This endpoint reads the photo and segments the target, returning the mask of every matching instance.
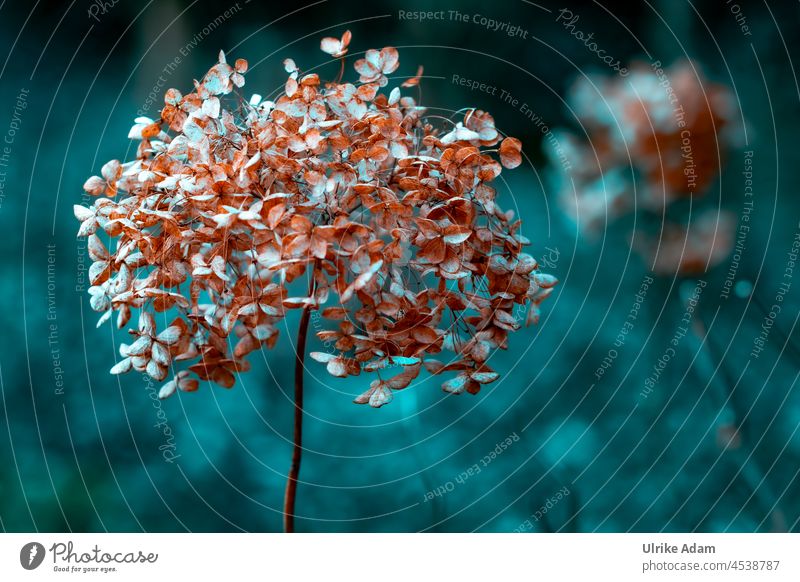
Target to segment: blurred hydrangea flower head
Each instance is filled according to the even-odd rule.
[[[555,135],[562,152],[550,149],[560,204],[584,234],[595,235],[608,223],[635,211],[663,214],[684,200],[701,198],[718,177],[729,149],[738,144],[741,132],[735,120],[735,101],[732,92],[725,86],[708,81],[696,63],[682,60],[665,69],[658,64],[633,64],[627,77],[591,76],[582,78],[575,83],[569,96],[569,103],[585,137],[569,131],[560,131]],[[667,239],[660,241],[666,256],[656,257],[658,245],[638,244],[634,247],[653,260],[655,270],[664,273],[693,270],[690,266],[713,264],[728,256],[723,247],[731,237],[725,233],[709,247],[698,247],[708,241],[709,217],[707,213],[697,217],[697,226],[670,223]],[[731,226],[732,218],[723,212],[712,226],[711,234]],[[575,161],[566,169],[558,163],[559,155]],[[693,255],[691,259],[681,260],[682,249]],[[709,261],[698,260],[704,254]]]
[[[529,244],[512,212],[500,209],[492,183],[503,169],[521,164],[521,142],[500,136],[489,113],[469,109],[459,121],[437,128],[426,120],[425,110],[397,86],[384,93],[400,63],[396,49],[369,50],[355,62],[358,82],[322,82],[317,74],[303,73],[290,58],[283,62],[288,78],[276,101],[238,97],[249,65],[242,58],[229,65],[224,54],[189,94],[167,90],[159,119],[138,118],[128,137],[140,141],[134,161],[110,161],[83,188],[98,199],[92,206],[73,208],[91,255],[91,306],[103,314],[98,325],[115,314],[118,327],[126,327],[136,309],[139,321],[112,372],[143,371],[164,384],[159,396],[198,389],[199,380],[210,380],[228,389],[248,366],[247,354],[276,344],[279,323],[290,309],[320,310],[330,328],[316,331],[321,340],[334,343],[336,352],[310,354],[338,378],[373,371],[378,377],[356,401],[379,407],[416,378],[424,365],[430,373],[456,373],[442,384],[446,392],[475,392],[499,376],[487,363],[493,350],[506,347],[510,333],[520,328],[519,307],[528,308],[526,322],[537,322],[540,304],[551,292],[557,280],[539,271],[537,261],[523,250]],[[341,39],[323,38],[321,49],[338,60],[346,55],[351,38],[348,30]],[[402,86],[417,85],[422,70]],[[450,352],[445,363],[433,359],[433,355]]]

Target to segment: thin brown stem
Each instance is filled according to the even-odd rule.
[[[340,71],[336,81],[336,83],[340,83],[343,77],[345,70],[345,60],[343,56],[341,59],[340,57],[341,64]]]
[[[284,532],[289,533],[294,533],[295,504],[297,485],[302,455],[302,431],[304,384],[304,366],[308,328],[312,304],[307,304],[303,309],[298,329],[295,358],[294,399],[295,408],[294,413],[293,448],[292,458],[286,486],[284,502]],[[310,299],[315,297],[317,264],[315,260],[311,273],[308,294]]]
[[[303,310],[298,330],[295,359],[294,403],[295,405],[294,420],[293,453],[285,492],[284,507],[284,532],[289,533],[294,533],[294,523],[296,492],[302,453],[303,394],[304,362],[307,333],[310,316],[310,307],[306,306]]]

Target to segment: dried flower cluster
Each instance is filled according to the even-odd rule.
[[[230,65],[223,54],[190,94],[167,90],[159,119],[138,118],[128,137],[141,141],[134,161],[110,161],[83,188],[98,199],[91,207],[74,206],[91,255],[91,304],[105,322],[115,310],[119,328],[125,327],[138,309],[138,326],[111,372],[144,371],[164,384],[159,396],[198,389],[198,379],[232,387],[237,373],[248,369],[247,354],[276,343],[279,322],[290,309],[319,309],[331,326],[317,336],[336,345],[336,353],[311,353],[333,376],[344,377],[367,371],[379,375],[356,401],[378,407],[392,400],[392,392],[409,386],[424,366],[432,373],[455,372],[442,386],[449,393],[475,392],[499,376],[487,363],[494,349],[507,347],[509,333],[520,328],[519,308],[528,308],[527,322],[537,322],[540,304],[551,292],[557,280],[539,271],[536,259],[522,251],[529,242],[520,232],[521,222],[498,206],[492,182],[505,168],[521,164],[521,143],[512,137],[502,139],[489,113],[471,109],[449,127],[437,128],[426,120],[425,110],[396,86],[387,94],[380,92],[400,65],[396,49],[370,50],[354,63],[359,82],[322,82],[317,74],[303,74],[290,58],[283,62],[288,76],[283,92],[275,101],[239,98],[248,63],[241,59]],[[341,39],[325,38],[320,47],[334,58],[344,58],[350,41],[349,30]],[[445,364],[429,356],[448,351],[454,354]],[[113,253],[100,238],[103,232],[115,241]],[[418,85],[420,72],[402,86]],[[155,321],[173,321],[159,331]]]
[[[690,198],[695,200],[704,195],[719,175],[728,150],[734,145],[738,138],[733,95],[728,88],[708,81],[694,62],[679,61],[667,69],[639,63],[632,66],[628,77],[591,76],[576,82],[569,98],[570,105],[586,136],[582,138],[569,131],[559,131],[555,137],[559,147],[548,150],[555,168],[560,168],[557,179],[561,206],[585,234],[594,235],[607,223],[636,211],[663,214]],[[656,272],[667,273],[701,271],[728,256],[734,219],[727,212],[710,209],[693,218],[688,224],[668,221],[660,242],[645,232],[636,234],[639,241],[634,247],[647,257]],[[563,159],[570,159],[569,168],[564,169]]]

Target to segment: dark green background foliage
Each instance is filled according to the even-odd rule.
[[[561,5],[544,0],[551,13],[521,0],[494,2],[319,2],[314,6],[240,0],[234,15],[207,29],[229,6],[226,2],[122,1],[103,10],[87,2],[3,2],[0,12],[0,126],[1,135],[16,121],[0,204],[3,320],[0,397],[0,526],[5,530],[277,531],[291,444],[291,341],[299,314],[290,315],[275,351],[252,354],[253,367],[230,392],[210,385],[154,405],[149,384],[139,375],[109,376],[124,331],[96,324],[86,293],[76,289],[83,242],[77,240],[71,205],[81,202],[81,184],[107,160],[135,155],[126,133],[168,63],[194,42],[162,88],[186,89],[215,62],[218,49],[250,61],[246,92],[269,95],[286,79],[280,62],[287,56],[331,79],[339,70],[318,48],[320,37],[353,30],[350,64],[365,49],[393,45],[400,49],[402,79],[424,64],[423,103],[446,112],[472,105],[493,112],[500,130],[522,139],[530,164],[503,174],[500,201],[521,215],[535,255],[562,281],[538,325],[515,334],[508,351],[495,356],[502,379],[474,396],[446,396],[432,378],[415,385],[379,411],[350,403],[368,379],[333,380],[313,361],[307,374],[306,450],[298,499],[298,531],[723,531],[798,530],[800,453],[797,324],[800,281],[792,283],[759,357],[750,356],[765,316],[755,303],[770,307],[785,276],[788,254],[798,230],[798,88],[793,61],[798,57],[797,2],[751,2],[742,7],[751,35],[745,35],[724,1],[569,3],[607,52],[627,62],[649,53],[666,64],[686,54],[701,62],[710,79],[733,87],[748,125],[748,143],[733,153],[708,197],[739,214],[743,206],[743,150],[753,150],[755,205],[735,281],[754,283],[753,297],[720,298],[730,259],[702,277],[707,283],[693,317],[710,330],[704,344],[688,333],[646,399],[643,385],[678,329],[685,308],[681,298],[696,280],[655,278],[623,346],[613,345],[649,270],[628,245],[629,223],[612,224],[598,242],[585,241],[560,214],[546,184],[541,132],[517,109],[492,96],[453,84],[454,74],[496,85],[528,104],[549,126],[578,128],[562,100],[573,78],[588,71],[604,72],[602,62],[553,19]],[[528,38],[511,37],[470,22],[401,20],[398,10],[456,10],[522,26]],[[613,348],[617,356],[599,380],[595,373]],[[723,448],[725,435],[737,430],[736,447]]]

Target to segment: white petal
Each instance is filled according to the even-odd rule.
[[[132,366],[131,358],[125,358],[119,362],[111,368],[110,373],[115,375],[124,373],[129,372]]]
[[[161,332],[157,337],[158,342],[167,345],[171,345],[175,343],[180,339],[181,333],[181,328],[178,326],[170,326]]]
[[[155,323],[152,315],[148,311],[144,311],[140,313],[138,329],[140,333],[148,335],[153,335],[155,331]]]
[[[171,381],[164,385],[159,391],[158,395],[159,399],[165,399],[174,394],[177,389],[175,381]]]
[[[152,339],[150,336],[144,335],[141,336],[128,348],[127,353],[128,356],[140,356],[148,352],[152,344]]]
[[[87,249],[91,258],[95,261],[104,261],[108,260],[110,256],[108,251],[97,235],[92,235],[88,238],[87,245]]]
[[[151,376],[154,379],[160,381],[165,379],[167,375],[167,368],[161,366],[154,360],[150,360],[147,365],[146,370],[147,374]]]
[[[155,341],[152,345],[152,359],[162,366],[168,366],[170,362],[170,355],[168,350],[161,344]]]
[[[79,205],[73,205],[73,211],[75,218],[81,221],[84,221],[94,216],[94,212],[89,208]]]

